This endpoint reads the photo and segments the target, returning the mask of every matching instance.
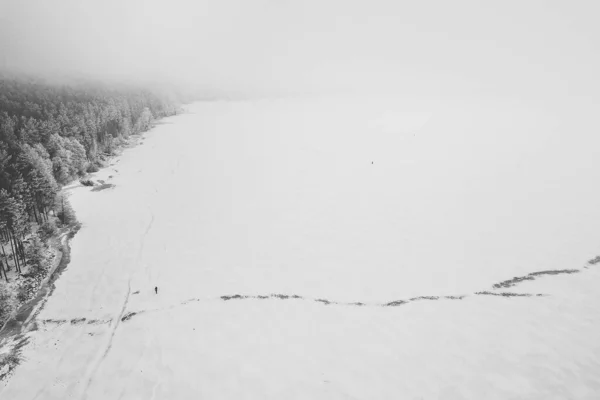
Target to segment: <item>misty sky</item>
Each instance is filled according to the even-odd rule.
[[[600,28],[596,25],[600,7],[598,1],[502,1],[290,0],[0,0],[0,51],[11,68],[112,77],[205,84],[224,89],[261,93],[282,93],[314,91],[381,91],[436,94],[471,93],[501,94],[598,96],[600,85],[597,76],[600,69]]]

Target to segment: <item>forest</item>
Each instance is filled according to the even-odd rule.
[[[27,279],[38,282],[48,269],[50,244],[59,231],[75,224],[76,220],[67,198],[61,193],[61,187],[103,167],[107,159],[128,141],[129,137],[148,130],[153,120],[175,114],[179,103],[173,94],[129,85],[107,85],[96,83],[57,84],[34,78],[0,76],[0,280],[5,282],[0,289],[0,326],[16,306],[32,297],[32,283],[27,284]],[[10,284],[11,275],[19,284]]]

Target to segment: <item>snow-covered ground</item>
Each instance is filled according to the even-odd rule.
[[[600,158],[597,110],[576,107],[554,110],[504,103],[427,105],[393,99],[309,98],[230,102],[206,102],[189,106],[186,114],[169,118],[147,134],[143,145],[127,151],[97,177],[116,186],[96,193],[82,186],[71,190],[73,203],[83,227],[72,242],[72,260],[42,312],[23,354],[26,358],[0,392],[3,399],[598,399],[600,389],[600,266],[585,267],[586,261],[600,253]],[[575,269],[577,273],[539,276],[508,288],[492,288],[493,284],[539,271]],[[480,291],[532,294],[520,297],[477,295]],[[433,295],[439,299],[413,299]]]

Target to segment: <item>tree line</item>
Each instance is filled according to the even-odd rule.
[[[7,270],[14,267],[20,274],[27,262],[34,263],[40,258],[39,245],[55,233],[55,220],[65,225],[72,221],[73,214],[59,190],[61,186],[90,172],[94,172],[103,166],[103,161],[130,136],[149,129],[152,120],[176,113],[177,103],[172,96],[136,87],[108,87],[97,84],[58,85],[34,79],[0,77],[0,277],[8,281]],[[23,244],[26,238],[29,245]]]

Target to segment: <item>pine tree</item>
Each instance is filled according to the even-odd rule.
[[[47,207],[51,205],[58,188],[51,171],[51,162],[48,154],[44,148],[39,144],[32,148],[27,145],[23,145],[16,166],[20,174],[25,177],[26,182],[27,192],[21,190],[21,195],[24,199],[28,211],[36,220],[39,224],[41,219],[47,219]],[[18,186],[20,186],[19,180],[20,176],[17,177]]]
[[[69,168],[71,177],[75,177],[81,175],[85,172],[87,166],[87,162],[86,153],[84,148],[79,141],[72,137],[70,138],[65,138],[63,142],[64,148],[71,154],[69,159],[70,163]]]

